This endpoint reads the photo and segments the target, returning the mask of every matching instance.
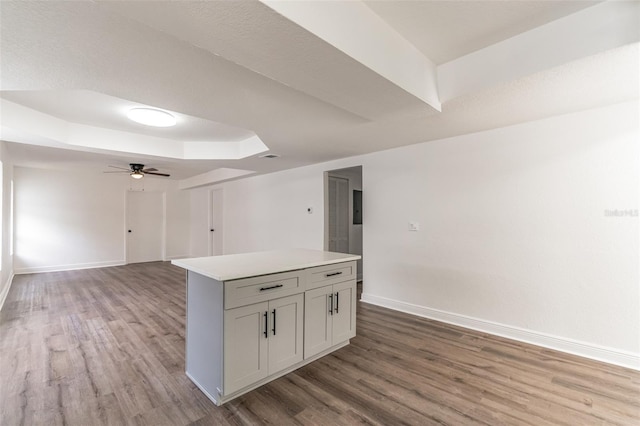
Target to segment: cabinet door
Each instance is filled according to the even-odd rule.
[[[224,395],[228,395],[263,378],[268,375],[268,338],[264,335],[268,328],[265,315],[268,311],[268,301],[225,311],[224,320],[225,347],[224,352]]]
[[[304,298],[303,294],[295,295],[274,300],[269,302],[269,337],[268,341],[269,347],[269,374],[273,374],[303,360],[303,308]]]
[[[305,292],[304,329],[304,357],[308,358],[332,346],[332,331],[331,322],[332,316],[329,315],[329,295],[332,294],[332,286],[327,286]]]
[[[356,282],[353,280],[338,284],[333,285],[334,304],[333,315],[333,345],[346,341],[355,336],[356,332]]]

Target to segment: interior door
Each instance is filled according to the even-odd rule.
[[[210,211],[209,230],[209,255],[211,256],[223,254],[223,226],[222,222],[223,208],[223,189],[215,189],[210,192],[210,206],[209,213]]]
[[[329,219],[328,223],[329,229],[329,251],[344,253],[349,253],[349,183],[348,179],[333,176],[329,176],[328,181],[329,189],[328,193],[329,199]]]
[[[127,191],[126,215],[127,219],[127,228],[126,253],[127,263],[138,263],[163,260],[163,232],[164,210],[163,194],[159,192]]]

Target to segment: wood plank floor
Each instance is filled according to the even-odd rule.
[[[387,425],[640,425],[640,373],[360,303],[358,307],[358,335],[349,346],[218,408],[212,403],[184,376],[185,287],[183,270],[160,262],[100,269],[16,276],[0,317],[0,424],[5,425],[290,425],[333,425],[364,424]]]

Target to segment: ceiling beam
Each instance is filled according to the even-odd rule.
[[[219,168],[188,178],[179,181],[179,188],[183,190],[195,188],[219,183],[240,177],[255,174],[255,171],[230,168]]]
[[[217,60],[222,58],[249,71],[278,83],[281,87],[294,90],[347,113],[350,119],[362,122],[385,118],[402,113],[413,113],[423,116],[439,112],[440,106],[436,90],[436,69],[434,65],[371,10],[360,2],[301,2],[263,3],[256,0],[235,2],[99,2],[99,9],[116,16],[126,17],[128,22],[136,22],[209,53]],[[250,93],[252,86],[245,88]]]
[[[358,1],[293,1],[259,0],[275,11],[386,79],[405,91],[419,99],[437,111],[442,111],[437,86],[437,72],[435,64],[398,33],[362,2]]]
[[[438,77],[440,98],[443,103],[464,95],[476,92],[549,69],[612,49],[640,41],[640,2],[608,1],[596,5],[518,35],[438,66]]]

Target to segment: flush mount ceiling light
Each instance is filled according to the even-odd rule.
[[[134,108],[129,111],[127,115],[129,119],[138,123],[150,126],[159,127],[170,127],[176,125],[177,119],[168,112],[151,108]]]

